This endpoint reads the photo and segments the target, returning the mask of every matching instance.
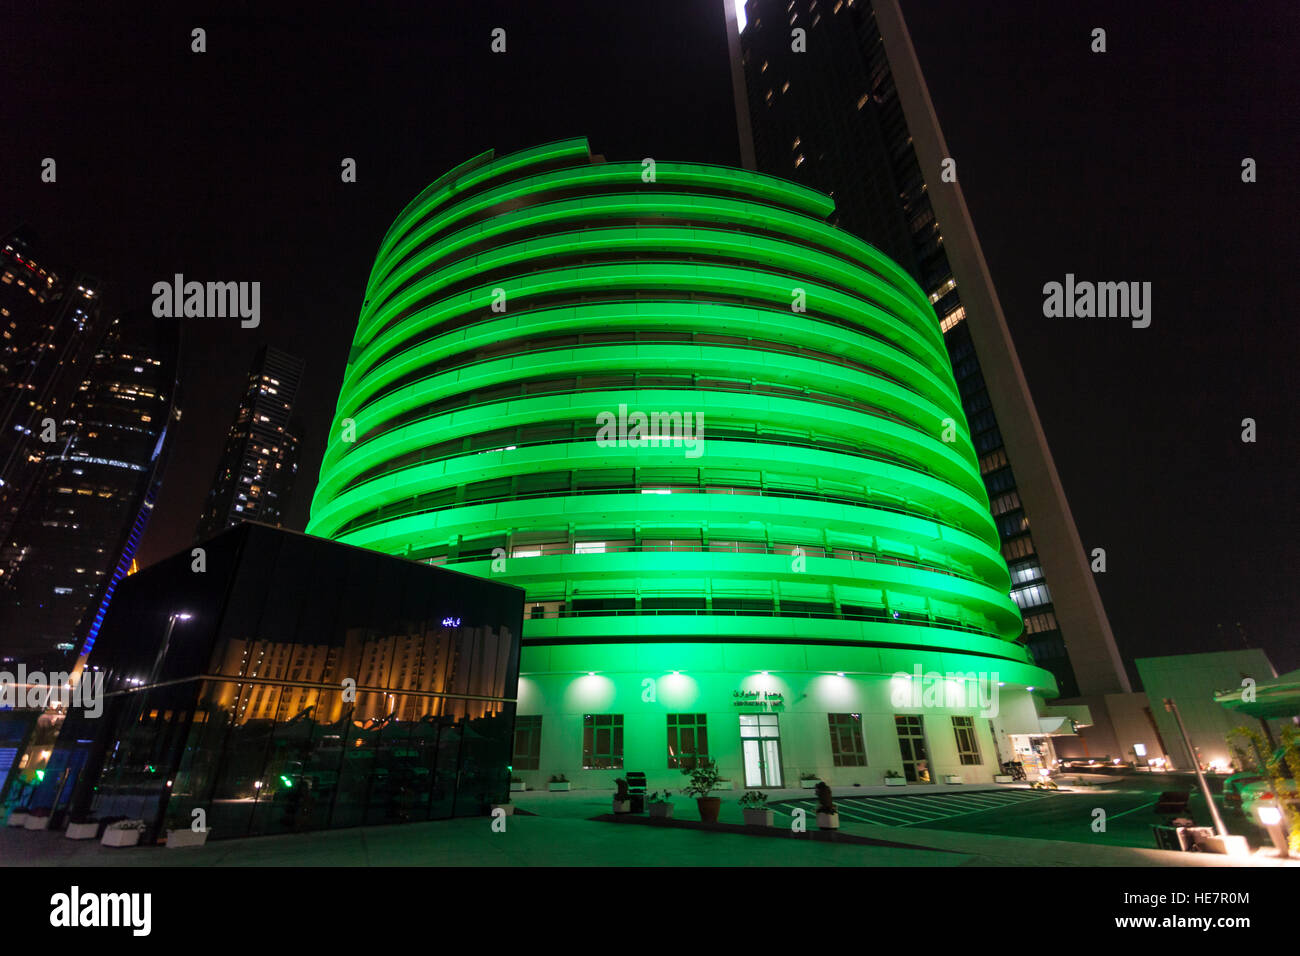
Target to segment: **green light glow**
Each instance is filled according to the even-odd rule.
[[[663,691],[684,703],[693,696],[688,647],[728,642],[908,649],[963,668],[1001,669],[1016,684],[1055,689],[1015,640],[1023,628],[946,350],[929,300],[900,267],[871,246],[827,224],[831,199],[771,176],[698,164],[658,162],[648,183],[641,162],[595,162],[578,138],[497,159],[485,152],[438,179],[405,208],[384,238],[369,279],[312,507],[308,532],[521,585],[532,602],[559,602],[525,624],[526,645],[656,645],[667,674]],[[595,423],[620,409],[688,413],[702,425],[703,454],[686,456],[680,443],[598,443]],[[575,678],[568,692],[578,708],[599,708],[612,686],[600,673]],[[856,666],[843,651],[826,678]]]

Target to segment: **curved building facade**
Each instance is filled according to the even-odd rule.
[[[678,785],[681,765],[707,752],[736,786],[786,786],[806,772],[835,783],[877,784],[888,770],[918,781],[946,774],[987,780],[1011,754],[1004,737],[1036,727],[1034,697],[1056,693],[1050,674],[1032,665],[1020,640],[1022,625],[940,329],[925,294],[892,259],[828,222],[833,200],[775,177],[695,163],[604,162],[580,138],[497,158],[487,152],[441,177],[404,209],[382,242],[370,276],[313,505],[308,532],[522,586],[527,595],[514,768],[532,786],[562,773],[577,786],[609,786],[621,770],[644,770],[653,784]]]

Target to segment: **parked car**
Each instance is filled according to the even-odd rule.
[[[1262,782],[1265,778],[1255,771],[1246,771],[1233,774],[1224,780],[1223,787],[1223,803],[1226,808],[1240,810],[1243,804],[1242,791],[1246,786]]]
[[[1257,782],[1245,784],[1241,789],[1241,805],[1243,813],[1252,820],[1257,820],[1256,807],[1261,802],[1276,802],[1277,796],[1273,782],[1269,780],[1261,780]],[[1294,795],[1294,781],[1286,780],[1285,784]],[[1299,799],[1293,795],[1289,798],[1294,802]]]
[[[1231,775],[1224,781],[1224,804],[1228,807],[1240,807],[1244,814],[1252,819],[1256,819],[1255,808],[1260,801],[1274,801],[1276,797],[1273,779],[1255,770],[1251,770]],[[1288,792],[1295,793],[1295,780],[1286,779],[1281,783]],[[1273,753],[1273,760],[1281,760],[1284,748],[1280,748]]]

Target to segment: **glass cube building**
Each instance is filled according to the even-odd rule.
[[[104,680],[101,703],[70,711],[40,784],[26,801],[60,819],[65,812],[144,820],[151,835],[201,822],[215,839],[484,814],[507,794],[523,594],[516,588],[257,524],[245,523],[203,543],[122,580],[81,680]]]
[[[1005,735],[1036,726],[1034,695],[1055,694],[1052,676],[1032,663],[948,355],[928,298],[902,268],[869,244],[827,223],[835,204],[823,194],[771,176],[716,166],[661,161],[607,162],[577,138],[501,157],[486,152],[440,177],[403,210],[382,242],[369,279],[312,508],[309,533],[518,585],[527,591],[514,769],[532,787],[562,773],[577,786],[605,787],[623,770],[645,771],[651,786],[680,784],[680,769],[706,752],[736,786],[778,786],[808,771],[834,783],[877,783],[887,770],[921,781],[945,771],[992,779]],[[991,680],[996,703],[980,707],[911,692],[940,674],[951,691]]]

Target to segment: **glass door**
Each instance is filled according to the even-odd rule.
[[[903,762],[905,779],[910,783],[918,782],[927,783],[931,782],[923,729],[923,718],[919,715],[896,715],[895,719],[901,757]]]
[[[739,716],[746,787],[765,787],[778,788],[782,786],[782,771],[779,740],[779,717],[775,714],[754,714]]]

